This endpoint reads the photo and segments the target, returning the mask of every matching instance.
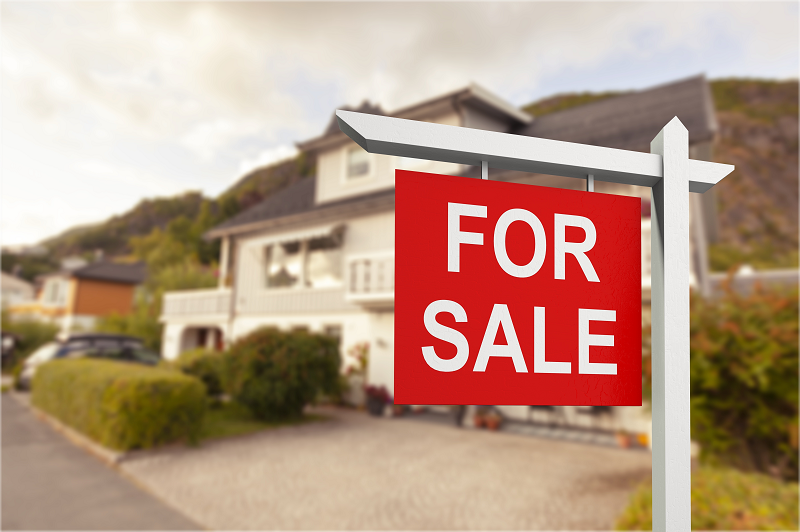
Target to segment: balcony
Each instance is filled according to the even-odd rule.
[[[231,291],[228,287],[223,289],[213,289],[178,291],[165,293],[163,303],[162,318],[187,317],[193,317],[200,316],[221,318],[229,314],[231,301]]]
[[[359,255],[350,255],[346,260],[347,289],[345,297],[347,301],[358,304],[364,307],[374,309],[384,308],[389,309],[393,308],[394,302],[394,251],[385,251],[387,252]]]

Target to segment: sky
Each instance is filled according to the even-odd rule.
[[[0,241],[3,245],[32,244],[77,225],[99,222],[129,209],[145,198],[174,195],[193,190],[214,198],[251,169],[295,155],[295,143],[321,135],[336,108],[368,100],[390,111],[475,82],[518,107],[557,93],[641,89],[702,73],[711,79],[725,77],[798,78],[798,2],[442,2],[438,3],[108,2],[3,2],[0,6]]]

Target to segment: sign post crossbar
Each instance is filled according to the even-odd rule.
[[[734,166],[688,159],[688,132],[677,117],[668,123],[651,143],[651,154],[401,119],[340,110],[336,113],[340,129],[365,150],[372,153],[480,166],[482,179],[488,179],[488,167],[586,179],[587,191],[594,191],[594,180],[651,187],[652,200],[651,287],[652,327],[653,507],[653,531],[691,530],[689,388],[689,192],[704,193],[733,171]]]

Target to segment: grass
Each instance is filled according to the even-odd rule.
[[[798,530],[798,483],[782,482],[761,474],[744,473],[733,469],[711,468],[702,468],[692,474],[692,529],[699,530]],[[652,494],[649,482],[642,485],[632,496],[628,506],[618,520],[616,530],[650,530],[652,526]]]
[[[245,435],[265,430],[288,426],[292,426],[327,419],[320,415],[304,415],[300,418],[277,421],[263,421],[254,417],[246,407],[234,402],[226,402],[212,405],[206,411],[200,435],[200,441],[214,439]]]

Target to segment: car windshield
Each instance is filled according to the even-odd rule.
[[[59,348],[59,343],[51,342],[42,346],[27,358],[26,362],[34,365],[43,363],[54,358],[57,353]]]
[[[148,364],[156,364],[160,361],[160,357],[158,353],[149,350],[144,348],[138,349],[132,349],[133,360],[134,360]]]

